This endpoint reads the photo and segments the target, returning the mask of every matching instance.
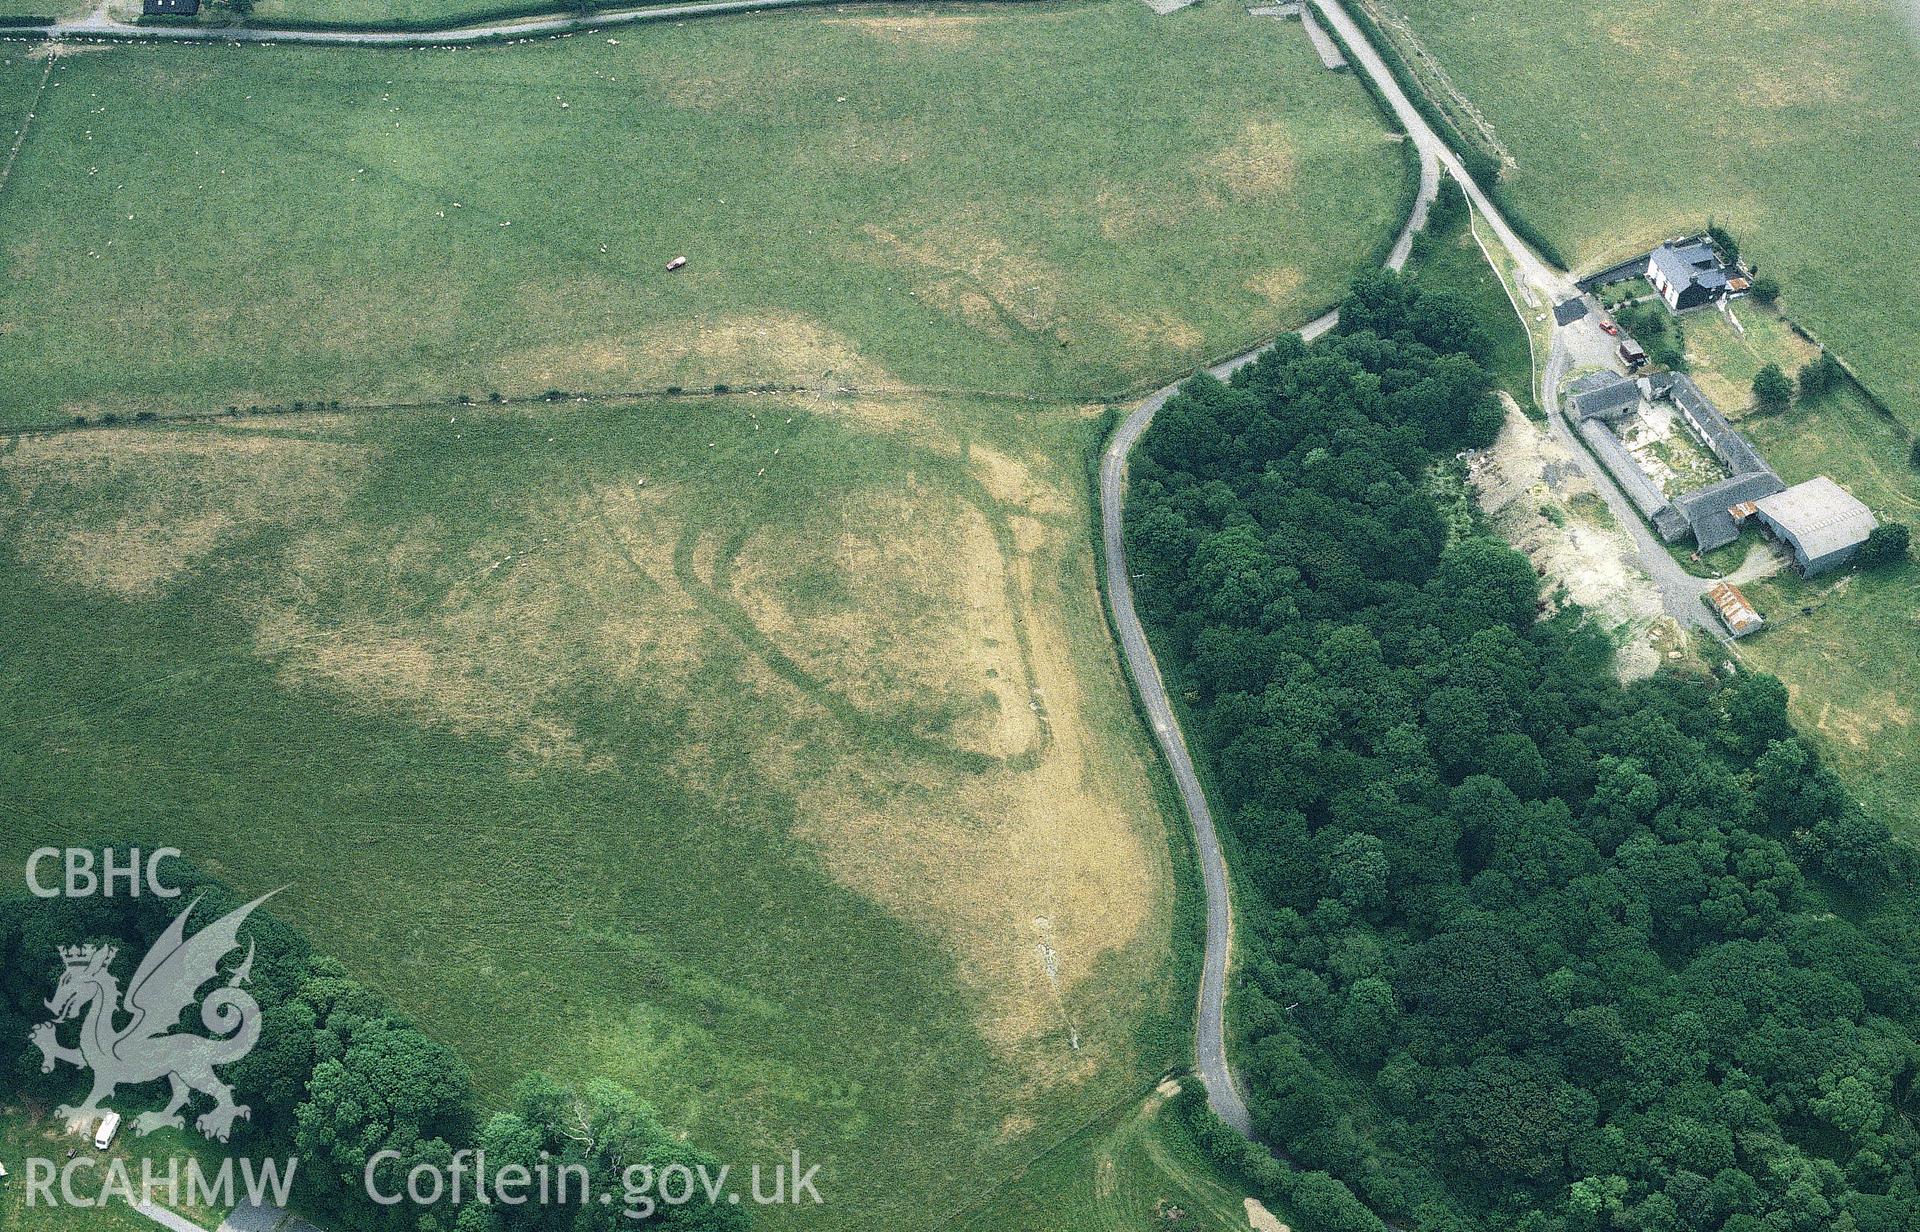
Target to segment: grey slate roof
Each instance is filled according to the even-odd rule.
[[[1691,528],[1700,551],[1709,551],[1734,541],[1740,532],[1730,511],[1732,506],[1747,501],[1756,501],[1784,490],[1785,486],[1771,471],[1763,470],[1755,473],[1739,474],[1703,489],[1677,497],[1673,503]]]
[[[1596,457],[1613,477],[1619,487],[1658,528],[1660,516],[1669,510],[1669,502],[1659,488],[1644,472],[1617,436],[1605,422],[1595,419],[1587,419],[1579,423],[1578,430]]]
[[[1751,442],[1733,427],[1686,374],[1672,374],[1668,394],[1732,476],[1769,471],[1768,465]]]
[[[1711,246],[1702,241],[1680,245],[1664,244],[1653,250],[1649,258],[1651,264],[1674,286],[1683,288],[1692,284],[1714,289],[1727,286],[1728,278]]]
[[[1759,513],[1780,533],[1790,539],[1799,550],[1803,564],[1858,546],[1878,523],[1866,506],[1827,476],[1820,476],[1756,501]]]
[[[1782,493],[1786,488],[1750,441],[1729,422],[1685,373],[1658,372],[1636,380],[1603,370],[1581,378],[1569,384],[1568,414],[1592,452],[1664,539],[1671,543],[1692,535],[1702,552],[1733,542],[1740,532],[1731,512],[1732,506]],[[1640,397],[1669,398],[1728,471],[1728,477],[1708,487],[1670,499],[1645,472],[1606,421],[1615,411],[1635,406]]]
[[[1580,420],[1613,416],[1637,406],[1641,394],[1637,380],[1609,372],[1599,372],[1574,382],[1570,388],[1573,392],[1572,402]]]

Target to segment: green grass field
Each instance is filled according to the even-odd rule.
[[[501,48],[402,52],[277,48],[132,47],[65,58],[4,198],[0,423],[306,401],[388,402],[548,390],[620,392],[759,382],[1109,395],[1301,321],[1333,298],[1396,224],[1409,169],[1358,84],[1321,68],[1296,26],[1209,6],[1159,20],[1133,0],[1039,8],[825,10],[644,27]]]
[[[1248,1232],[1249,1222],[1244,1193],[1222,1182],[1167,1104],[1166,1086],[1139,1102],[1129,1101],[1028,1166],[989,1202],[953,1225],[964,1232],[1144,1232],[1173,1227],[1184,1232]]]
[[[1738,418],[1753,407],[1752,380],[1767,363],[1777,364],[1789,377],[1795,376],[1802,365],[1818,357],[1819,351],[1794,333],[1781,316],[1747,300],[1731,308],[1739,329],[1725,316],[1716,312],[1694,313],[1685,318],[1685,342],[1691,372],[1702,391],[1731,417]]]
[[[1534,393],[1532,354],[1526,330],[1498,275],[1494,271],[1466,221],[1444,232],[1436,230],[1425,255],[1410,261],[1410,269],[1423,285],[1437,286],[1460,295],[1495,342],[1492,368],[1497,388],[1509,394],[1530,415],[1539,415]]]
[[[43,60],[29,54],[35,45],[26,43],[0,44],[0,166],[2,166],[39,91],[46,66]]]
[[[763,1221],[854,1228],[930,1227],[1179,1059],[1170,862],[1147,750],[1104,630],[1094,582],[1083,459],[1095,421],[1085,412],[915,400],[801,401],[743,396],[621,406],[304,416],[14,438],[0,456],[0,600],[10,643],[0,674],[0,770],[9,784],[0,865],[39,845],[123,835],[175,844],[247,892],[291,883],[279,909],[469,1060],[489,1097],[530,1069],[616,1076],[724,1158],[748,1164],[798,1149],[826,1163],[828,1208]]]
[[[1920,368],[1912,363],[1911,341],[1920,331],[1920,301],[1908,276],[1879,277],[1870,271],[1904,271],[1920,265],[1920,236],[1910,206],[1920,174],[1920,51],[1911,9],[1891,0],[1825,0],[1793,5],[1645,0],[1599,6],[1516,0],[1495,10],[1465,0],[1371,0],[1377,11],[1399,10],[1517,162],[1506,177],[1514,205],[1579,266],[1592,269],[1715,216],[1732,230],[1751,259],[1782,282],[1784,307],[1846,357],[1909,423],[1920,422]]]
[[[153,1174],[164,1183],[170,1162],[178,1160],[180,1187],[155,1194],[163,1202],[173,1197],[176,1212],[210,1229],[216,1227],[228,1211],[187,1206],[186,1166],[190,1158],[198,1158],[208,1177],[218,1174],[222,1157],[197,1136],[166,1128],[144,1138],[123,1132],[105,1154],[93,1150],[90,1131],[72,1135],[45,1110],[16,1105],[0,1106],[0,1160],[10,1175],[0,1185],[0,1228],[11,1232],[32,1229],[53,1232],[154,1232],[156,1225],[138,1214],[118,1196],[98,1204],[113,1159],[121,1161],[135,1187],[142,1183],[142,1161],[151,1159]],[[53,1183],[54,1206],[35,1198],[29,1207],[27,1158],[51,1160],[56,1170],[68,1167],[67,1152],[97,1161],[94,1169],[77,1168],[73,1174],[73,1190],[93,1206],[66,1207],[59,1180]]]
[[[1787,681],[1798,726],[1813,735],[1859,796],[1896,829],[1920,838],[1920,727],[1916,727],[1914,698],[1920,695],[1920,661],[1912,651],[1920,628],[1920,566],[1907,566],[1802,579],[1790,573],[1745,588],[1771,626],[1739,644],[1742,659]],[[1789,483],[1824,473],[1849,489],[1883,520],[1920,524],[1920,476],[1908,465],[1909,435],[1848,390],[1780,415],[1754,417],[1742,425]]]

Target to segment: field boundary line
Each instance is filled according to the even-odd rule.
[[[57,49],[50,49],[46,65],[39,83],[21,120],[21,126],[10,148],[4,165],[0,165],[0,193],[4,193],[16,162],[23,148],[37,114],[58,58]]]
[[[559,37],[646,22],[830,6],[877,6],[897,4],[902,0],[696,0],[581,15],[565,11],[518,15],[445,26],[417,28],[333,26],[172,26],[129,23],[97,15],[40,28],[21,27],[20,37],[31,40],[224,44],[284,44],[411,48],[511,42],[536,38]],[[969,0],[977,6],[1036,7],[1052,0]]]
[[[475,410],[588,404],[602,407],[649,400],[690,402],[757,397],[811,397],[825,402],[907,396],[972,399],[1047,407],[1106,401],[1099,395],[1063,395],[1056,397],[1012,391],[933,386],[846,387],[824,395],[814,386],[754,385],[733,387],[688,389],[676,386],[621,391],[575,392],[481,399],[459,395],[380,403],[317,401],[294,404],[253,405],[217,410],[155,411],[107,411],[93,415],[0,425],[0,440],[50,436],[67,432],[164,425],[235,423],[253,419],[449,410]]]

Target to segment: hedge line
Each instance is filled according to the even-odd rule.
[[[1393,43],[1361,5],[1350,0],[1328,0],[1339,7],[1359,26],[1373,45],[1414,108],[1457,155],[1468,174],[1506,218],[1513,231],[1554,265],[1566,270],[1569,265],[1555,244],[1537,229],[1525,215],[1515,210],[1500,180],[1501,162],[1470,139],[1434,101]]]
[[[1264,1204],[1280,1206],[1302,1226],[1318,1232],[1388,1232],[1388,1225],[1368,1208],[1344,1182],[1324,1172],[1299,1170],[1260,1145],[1238,1135],[1211,1110],[1197,1080],[1190,1078],[1172,1104],[1199,1150],[1230,1177],[1237,1180]]]
[[[454,33],[464,27],[514,20],[575,15],[584,21],[632,10],[623,8],[604,12],[595,8],[546,0],[533,0],[527,3],[509,4],[450,14],[430,21],[399,19],[376,21],[335,22],[275,18],[270,21],[244,21],[239,28],[282,30],[297,32],[388,33]],[[540,34],[567,32],[567,30],[532,32]],[[648,5],[633,8],[657,7]]]

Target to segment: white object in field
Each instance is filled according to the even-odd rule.
[[[675,271],[683,267],[687,264],[688,258],[683,255],[672,258],[666,265],[666,269],[670,272]]]
[[[121,1114],[110,1111],[102,1118],[93,1142],[97,1150],[107,1150],[111,1144],[121,1123]]]

